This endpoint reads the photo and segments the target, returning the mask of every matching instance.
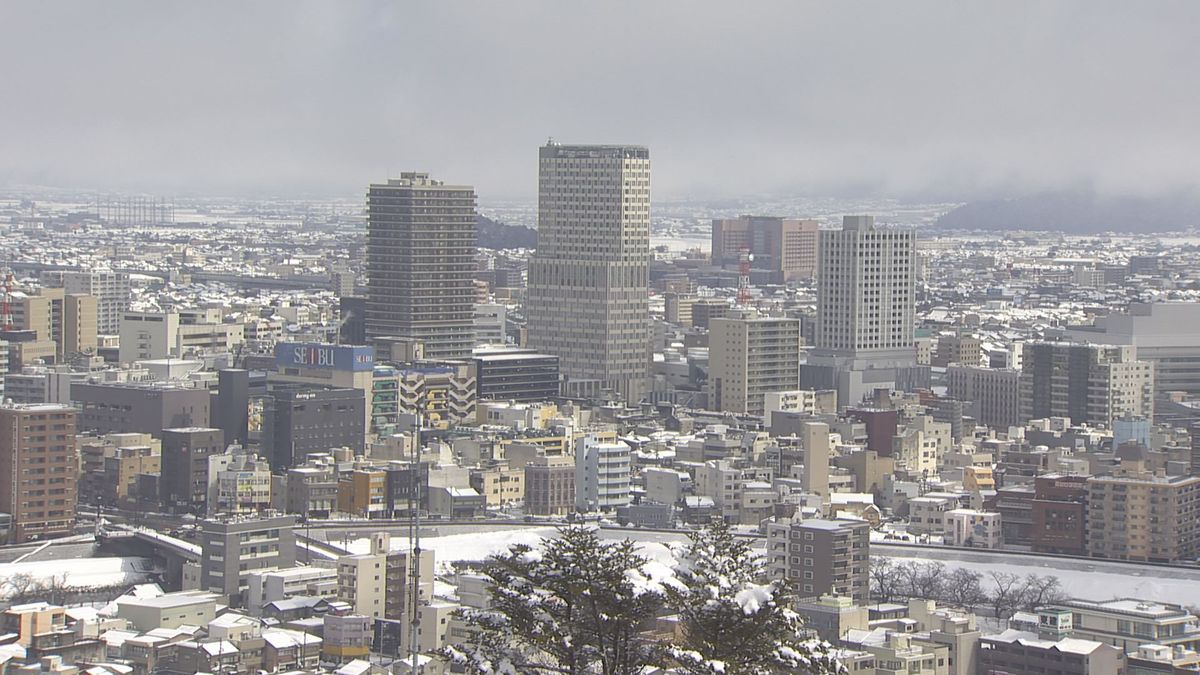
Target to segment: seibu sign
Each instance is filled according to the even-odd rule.
[[[359,371],[371,370],[374,365],[374,348],[367,346],[347,346],[318,343],[279,343],[274,347],[277,367],[314,368]]]

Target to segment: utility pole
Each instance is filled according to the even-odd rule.
[[[420,511],[421,505],[420,494],[420,468],[421,429],[423,425],[423,407],[426,403],[423,394],[418,400],[416,416],[416,426],[412,448],[412,465],[411,469],[412,487],[410,491],[409,579],[409,617],[410,621],[409,634],[409,655],[410,661],[409,674],[416,674],[423,671],[419,663],[420,650],[418,642],[419,637],[420,617],[419,605],[420,599]]]

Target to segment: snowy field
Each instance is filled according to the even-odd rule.
[[[882,555],[898,561],[909,559],[941,562],[949,569],[964,568],[986,575],[993,571],[1022,575],[1032,574],[1057,576],[1068,595],[1077,598],[1100,601],[1126,597],[1192,606],[1200,606],[1200,570],[1123,564],[1099,561],[1033,557],[999,554],[986,558],[977,552],[950,550],[929,552],[916,550],[900,550],[896,547],[890,547],[887,551],[878,551]]]
[[[1195,606],[1200,604],[1200,570],[1181,569],[1074,559],[1034,557],[1000,553],[995,554],[939,548],[917,549],[875,544],[872,554],[899,560],[912,559],[942,562],[948,569],[965,568],[985,574],[994,571],[1025,575],[1030,573],[1058,576],[1069,596],[1094,600],[1130,597]],[[516,529],[421,538],[422,548],[434,551],[439,565],[463,561],[480,561],[492,554],[502,552],[516,544],[537,545],[542,539],[556,535],[555,527],[527,527]],[[629,529],[606,529],[601,532],[602,539],[615,541],[628,538],[638,543],[642,554],[659,563],[670,563],[670,546],[686,543],[686,535]],[[369,539],[363,538],[350,542],[349,549],[355,553],[369,552]],[[408,539],[397,537],[391,540],[392,551],[408,549]],[[763,546],[761,539],[755,545]]]
[[[14,576],[24,574],[29,575],[36,581],[47,583],[52,579],[63,580],[65,587],[76,589],[94,588],[129,585],[146,581],[158,571],[152,559],[137,557],[104,557],[49,561],[23,562],[0,564],[0,598],[12,592],[9,580]]]
[[[425,550],[432,550],[439,568],[454,562],[480,562],[491,555],[504,552],[512,546],[522,544],[536,547],[543,539],[557,536],[557,527],[525,527],[516,529],[477,533],[448,535],[421,538],[421,547]],[[640,552],[655,562],[670,562],[671,556],[668,544],[673,541],[686,541],[684,536],[661,535],[662,541],[639,541]],[[370,552],[370,541],[367,537],[351,541],[347,548],[353,554]],[[392,537],[390,549],[394,551],[409,549],[408,538]],[[620,540],[626,535],[624,531],[602,530],[601,537],[607,540]]]

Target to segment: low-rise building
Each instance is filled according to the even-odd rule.
[[[126,620],[139,631],[146,632],[162,628],[174,629],[184,626],[204,626],[216,616],[217,596],[213,593],[202,591],[182,591],[175,593],[169,593],[157,597],[141,598],[133,596],[125,596],[117,600],[117,616]]]
[[[945,544],[951,546],[993,549],[1000,548],[1003,543],[1002,520],[1000,513],[969,509],[954,509],[944,513],[944,529],[943,533]]]

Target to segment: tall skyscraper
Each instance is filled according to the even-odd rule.
[[[552,141],[540,149],[538,245],[529,265],[527,303],[528,347],[560,357],[567,395],[595,395],[605,388],[618,392],[629,401],[639,401],[646,391],[650,356],[650,327],[648,303],[648,279],[650,212],[650,166],[648,150],[640,146],[587,145],[560,145]]]
[[[449,359],[470,357],[474,341],[474,286],[476,239],[475,193],[472,187],[449,185],[430,179],[427,173],[406,173],[385,183],[370,185],[368,193],[368,218],[366,327],[368,339],[397,336],[422,340],[429,359]]]
[[[891,352],[902,352],[901,356],[908,359],[914,348],[914,269],[915,233],[911,230],[883,230],[875,228],[873,216],[845,216],[842,230],[821,231],[818,307],[816,349],[846,355],[881,355]]]
[[[873,216],[845,216],[842,230],[827,230],[820,232],[817,323],[814,349],[801,373],[802,388],[818,389],[837,388],[839,405],[854,405],[875,389],[906,389],[927,385],[928,369],[916,366],[914,339],[915,307],[915,232],[911,230],[875,228]]]

